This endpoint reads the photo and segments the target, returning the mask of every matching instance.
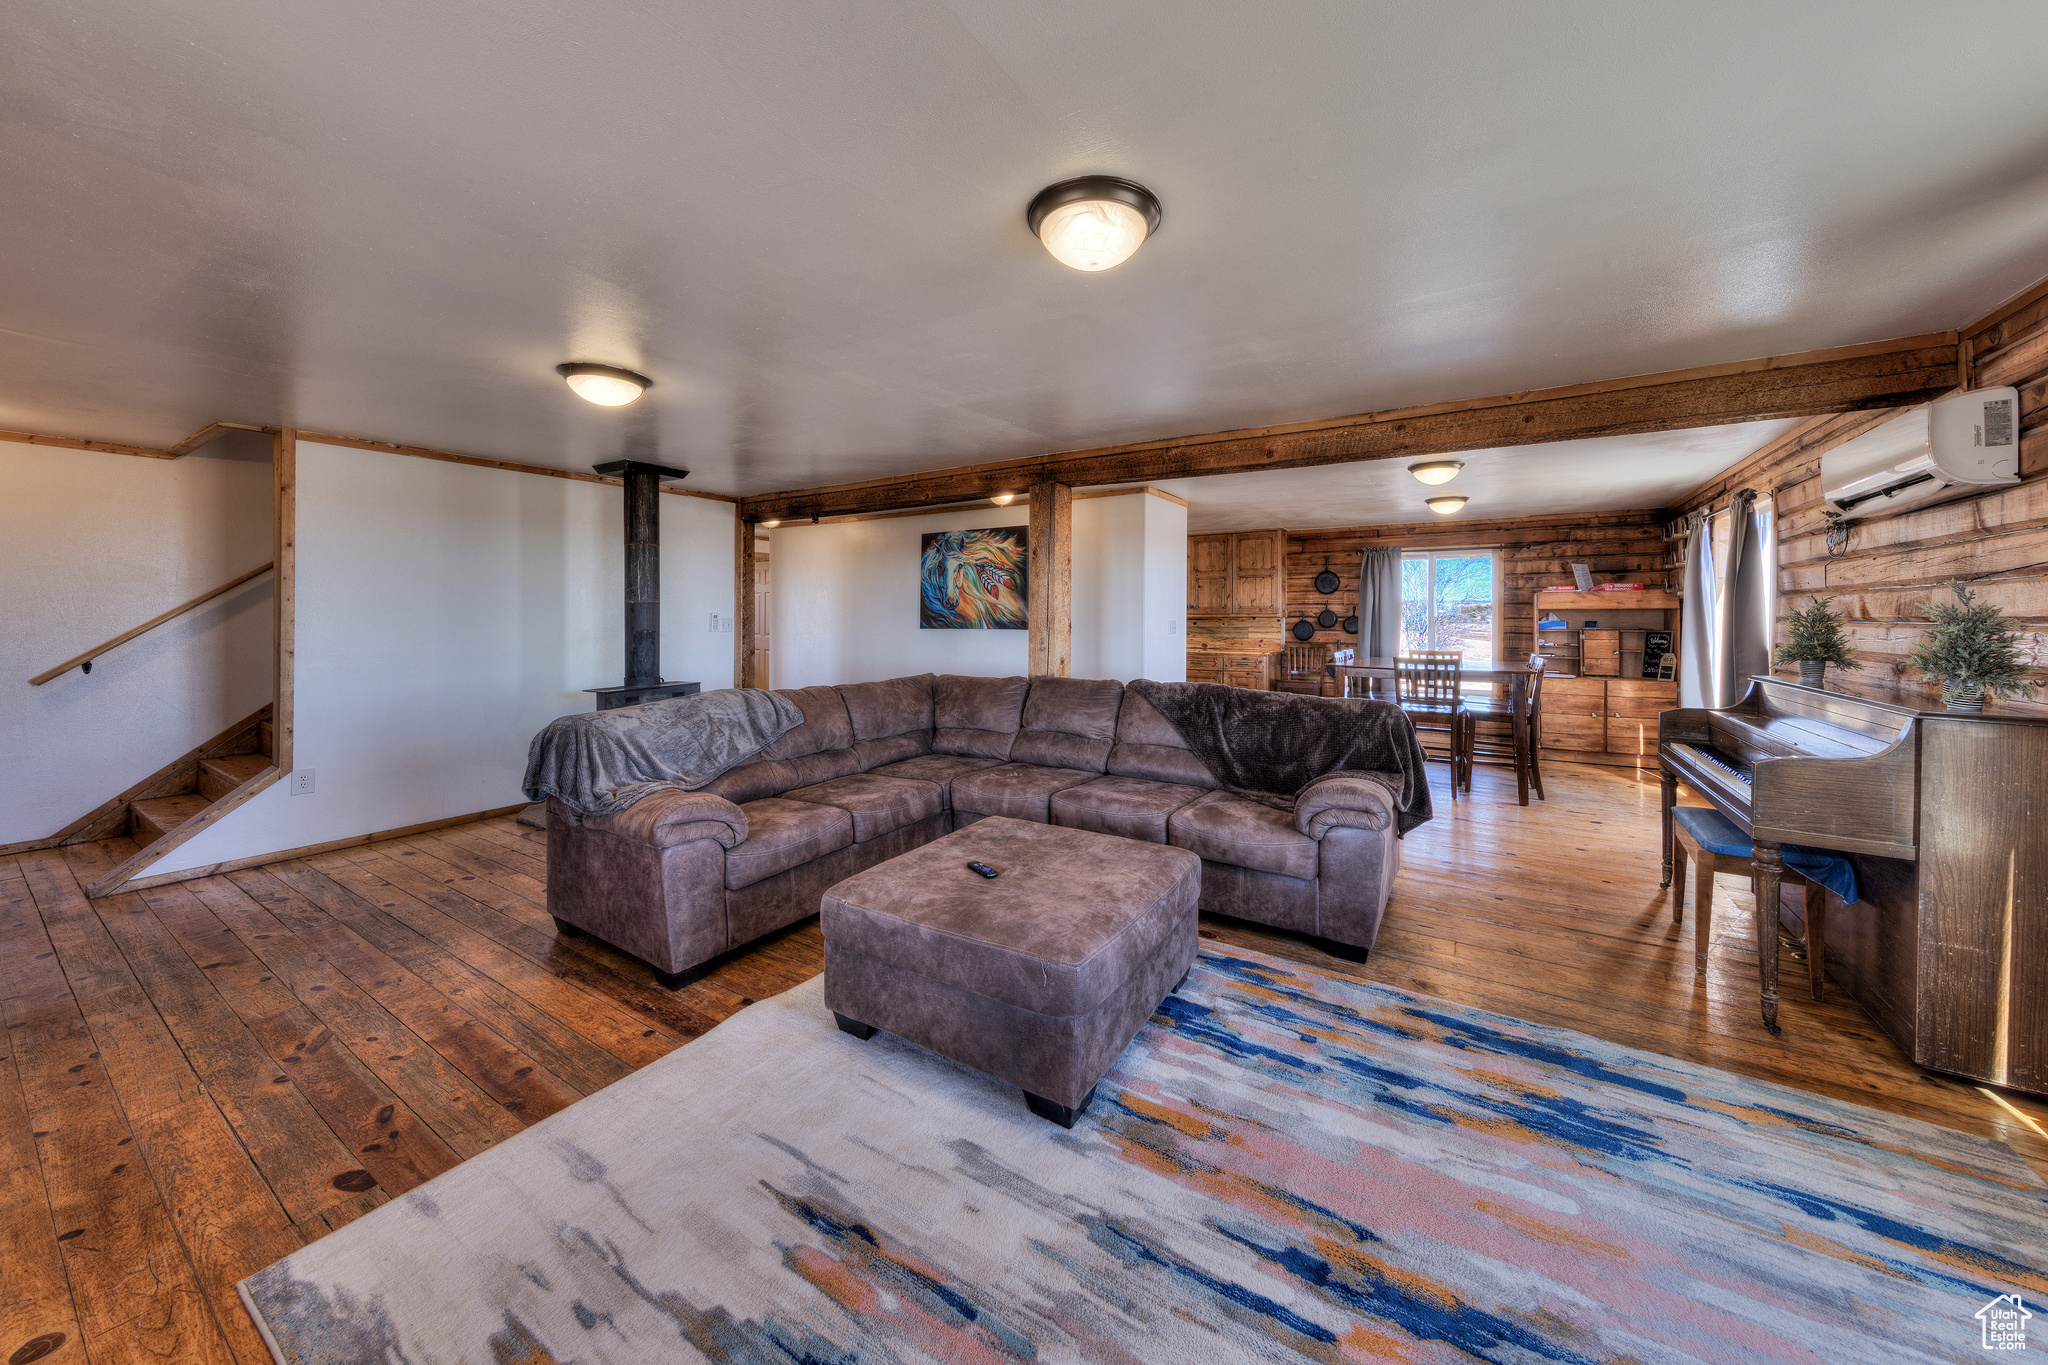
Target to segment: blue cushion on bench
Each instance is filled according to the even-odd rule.
[[[1860,898],[1854,867],[1844,855],[1833,851],[1788,844],[1780,849],[1785,866],[1841,897],[1845,903],[1857,903]],[[1721,812],[1715,808],[1675,807],[1672,816],[1703,849],[1722,856],[1748,858],[1753,855],[1752,839]]]

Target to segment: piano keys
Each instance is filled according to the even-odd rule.
[[[1921,1066],[2048,1094],[2048,824],[2048,719],[1932,712],[1759,676],[1741,703],[1727,709],[1679,708],[1658,718],[1664,813],[1664,886],[1671,883],[1671,810],[1681,780],[1752,836],[1759,884],[1758,949],[1764,1021],[1776,1033],[1780,846],[1791,843],[1843,852],[1855,863],[1866,903],[1830,908],[1829,973]]]

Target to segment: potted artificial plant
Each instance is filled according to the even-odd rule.
[[[1839,669],[1859,670],[1863,665],[1854,658],[1849,641],[1842,628],[1843,616],[1828,609],[1835,596],[1815,597],[1806,609],[1793,612],[1788,617],[1788,643],[1777,650],[1775,660],[1780,664],[1797,662],[1801,683],[1822,688],[1826,666],[1831,663]]]
[[[1949,711],[1981,713],[1986,691],[2003,698],[2022,695],[2029,686],[2019,624],[2006,616],[1994,605],[1978,600],[1975,594],[1959,581],[1947,584],[1958,600],[1956,604],[1928,602],[1921,605],[1935,623],[1904,663],[1919,670],[1925,678],[1942,683],[1944,704]]]

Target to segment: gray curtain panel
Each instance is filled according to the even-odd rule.
[[[1729,547],[1716,601],[1720,624],[1717,658],[1721,700],[1713,704],[1720,707],[1734,706],[1748,692],[1751,677],[1770,672],[1771,630],[1766,589],[1775,568],[1766,562],[1768,502],[1760,506],[1753,490],[1743,489],[1734,494],[1728,514],[1731,519]]]
[[[1392,657],[1402,653],[1401,548],[1369,548],[1362,552],[1358,612],[1360,620],[1356,647],[1359,657]],[[1374,679],[1371,690],[1374,694],[1381,690],[1381,680]]]
[[[1698,512],[1688,519],[1683,573],[1678,676],[1680,706],[1688,708],[1717,707],[1718,686],[1714,666],[1714,640],[1717,634],[1716,590],[1710,516]]]

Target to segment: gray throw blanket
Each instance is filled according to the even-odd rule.
[[[1391,703],[1360,699],[1326,699],[1201,683],[1158,683],[1140,679],[1126,686],[1155,707],[1175,728],[1220,784],[1235,792],[1293,797],[1315,780],[1336,771],[1386,775],[1396,798],[1398,832],[1404,834],[1433,816],[1423,748],[1407,715]]]
[[[559,718],[540,731],[531,742],[523,788],[529,801],[555,796],[584,818],[618,813],[648,794],[662,790],[694,790],[758,753],[804,720],[799,708],[780,694],[760,689],[728,689]]]

